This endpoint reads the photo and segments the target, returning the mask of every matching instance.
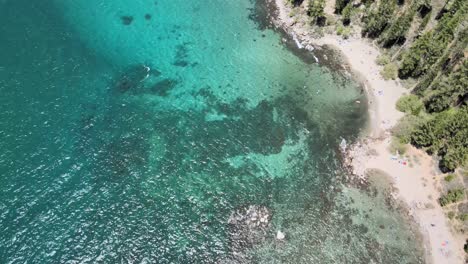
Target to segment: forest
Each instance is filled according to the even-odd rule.
[[[352,26],[358,27],[362,36],[370,39],[382,48],[383,52],[378,61],[383,67],[382,75],[386,79],[394,79],[398,77],[411,94],[400,99],[396,108],[407,114],[394,130],[395,139],[401,144],[411,143],[415,146],[440,157],[439,168],[446,173],[468,165],[468,48],[468,0],[362,0],[358,1],[342,0],[335,0],[334,12],[339,21],[334,21],[324,13],[325,0],[310,0],[307,12],[311,18],[311,22],[320,26],[336,23],[336,32],[346,38]],[[303,0],[288,0],[294,5],[302,4]]]

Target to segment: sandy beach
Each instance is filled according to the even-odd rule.
[[[390,130],[403,115],[395,106],[398,98],[410,92],[402,86],[398,80],[385,81],[380,74],[381,67],[375,63],[380,50],[366,39],[353,35],[346,40],[334,34],[328,34],[318,37],[312,33],[312,28],[300,18],[304,14],[297,14],[291,17],[291,8],[285,4],[285,0],[273,0],[277,6],[277,26],[281,26],[303,47],[319,47],[325,45],[340,52],[353,75],[365,86],[368,96],[370,122],[368,131],[360,142],[351,147],[348,158],[355,176],[365,179],[367,170],[374,169],[381,171],[390,177],[396,190],[392,197],[401,200],[407,204],[410,215],[419,226],[424,239],[426,254],[426,263],[465,263],[465,254],[463,250],[464,240],[463,236],[451,230],[444,212],[436,200],[441,196],[440,180],[444,177],[436,177],[438,173],[436,162],[429,156],[420,150],[410,147],[405,156],[409,156],[411,160],[407,158],[393,155],[389,152],[390,138]],[[334,9],[327,6],[326,11]]]

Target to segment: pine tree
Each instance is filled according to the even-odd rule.
[[[396,8],[396,0],[382,0],[378,6],[377,10],[372,10],[368,15],[363,18],[364,26],[363,31],[363,35],[369,37],[374,38],[378,37],[389,23],[391,19]]]

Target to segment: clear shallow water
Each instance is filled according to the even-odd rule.
[[[0,44],[0,148],[0,259],[2,263],[55,263],[59,262],[82,263],[230,263],[418,263],[421,254],[402,218],[387,206],[383,197],[352,188],[344,188],[341,183],[345,173],[340,164],[337,147],[342,137],[353,141],[365,123],[365,104],[357,105],[354,100],[365,100],[356,84],[342,76],[297,57],[281,43],[281,36],[270,30],[263,30],[252,20],[255,4],[250,1],[141,1],[137,3],[119,0],[43,1],[7,0],[0,2],[0,30],[5,38]],[[268,220],[255,227],[232,222],[233,216],[245,213],[248,208],[258,209],[257,213],[268,212]],[[274,240],[278,229],[286,234],[285,242]]]

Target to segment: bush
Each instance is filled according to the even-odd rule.
[[[395,44],[403,44],[406,40],[406,34],[410,27],[413,20],[414,15],[415,11],[415,5],[417,1],[413,1],[411,6],[405,13],[400,16],[384,30],[384,32],[379,41],[385,47],[389,47]]]
[[[430,20],[432,11],[431,11],[427,14],[426,14],[421,22],[421,24],[419,26],[419,31],[420,31],[424,30],[429,21]]]
[[[348,0],[336,0],[335,3],[335,13],[337,14],[341,14],[342,10],[347,6],[350,1]]]
[[[337,36],[338,35],[339,35],[343,37],[344,39],[348,39],[351,33],[351,31],[349,27],[346,27],[340,24],[339,24],[336,29]]]
[[[294,6],[298,6],[302,4],[303,0],[290,0],[286,1],[291,5]]]
[[[389,151],[392,153],[397,154],[395,153],[402,154],[406,153],[407,149],[407,145],[398,138],[394,137],[392,137],[391,143],[389,147]]]
[[[464,199],[464,190],[462,189],[452,189],[454,190],[449,190],[448,193],[440,198],[439,197],[439,202],[441,206],[445,206],[450,204],[453,203],[458,202]]]
[[[447,215],[448,217],[448,218],[452,220],[455,216],[455,212],[451,211],[450,212],[449,211]]]
[[[445,12],[435,28],[426,32],[414,41],[409,49],[404,53],[402,63],[401,61],[399,72],[399,77],[402,78],[412,77],[416,78],[426,73],[437,62],[454,38],[458,26],[463,22],[466,15],[466,4],[464,7],[465,0],[453,0],[452,3],[455,8],[449,12]]]
[[[335,17],[331,15],[325,14],[326,26],[334,25],[338,22],[337,21]]]
[[[401,112],[402,112],[417,116],[418,115],[419,115],[424,106],[420,99],[415,95],[409,95],[403,96],[397,101],[396,108]]]
[[[411,115],[405,115],[397,124],[396,126],[392,128],[392,135],[399,139],[400,142],[403,143],[407,144],[411,142],[411,136],[414,131],[418,127],[424,122],[424,118]]]
[[[390,21],[395,10],[397,1],[395,0],[387,0],[385,1],[380,1],[376,10],[370,10],[370,12],[366,12],[367,14],[362,19],[364,23],[363,32],[363,36],[367,36],[373,38],[378,37],[387,26]]]
[[[457,217],[460,221],[465,222],[463,221],[468,221],[468,213],[463,213],[457,216]]]
[[[324,10],[325,4],[325,0],[315,0],[309,3],[308,11],[308,15],[312,18],[313,18],[314,24],[316,24],[323,25],[325,21],[325,15]],[[322,23],[319,22],[322,21]]]
[[[454,174],[450,174],[446,176],[445,175],[444,180],[447,182],[451,182],[455,177],[455,175]]]
[[[463,101],[462,98],[467,95],[468,89],[468,60],[464,60],[457,69],[445,76],[444,75],[438,80],[434,82],[431,89],[432,91],[428,92],[425,99],[425,105],[426,109],[430,112],[440,112],[447,109],[451,106],[459,104]]]
[[[340,24],[338,24],[336,28],[336,34],[338,35],[342,35],[344,30],[344,26]]]
[[[442,157],[442,158],[439,164],[439,168],[444,172],[454,171],[458,166],[462,166],[466,164],[468,157],[468,149],[466,146],[460,145],[454,145],[456,146],[451,146],[451,148],[444,149],[443,147],[441,151]],[[468,135],[468,131],[465,131],[463,134]],[[460,142],[460,140],[455,140],[455,142]],[[466,140],[467,136],[466,138],[465,136],[465,142]],[[454,143],[449,141],[449,143]]]
[[[462,107],[458,109],[452,109],[436,114],[432,114],[432,118],[424,122],[416,128],[413,131],[411,135],[411,143],[419,147],[426,147],[426,151],[430,153],[435,153],[442,157],[438,167],[444,172],[454,171],[457,167],[466,165],[468,160],[468,143],[466,139],[468,138],[468,107]]]
[[[388,65],[386,64],[390,63],[390,58],[389,56],[385,54],[382,54],[378,56],[376,60],[376,63],[381,66]]]
[[[389,79],[395,80],[398,76],[398,67],[397,65],[393,63],[388,63],[390,64],[385,65],[382,71],[381,70],[381,74],[385,80],[391,80]]]
[[[296,16],[297,12],[297,9],[291,9],[290,14],[289,12],[289,17],[291,17],[291,18]]]
[[[343,8],[341,15],[342,13],[343,24],[345,25],[349,25],[351,21],[351,17],[353,13],[353,5],[352,3],[348,3],[344,9]]]
[[[466,140],[468,137],[468,107],[465,106],[458,109],[452,109],[437,114],[433,114],[431,119],[418,126],[411,134],[411,143],[420,147],[427,147],[426,151],[430,153],[436,153],[442,157],[438,167],[444,172],[454,171],[459,166],[463,166],[467,164],[468,158],[468,141]]]

